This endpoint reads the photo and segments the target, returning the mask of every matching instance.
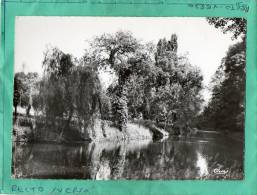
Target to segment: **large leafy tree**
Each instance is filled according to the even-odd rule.
[[[79,126],[82,133],[93,139],[96,137],[94,126],[97,118],[101,117],[102,111],[102,87],[96,70],[94,64],[88,61],[85,61],[85,57],[79,61],[69,54],[63,52],[57,48],[51,48],[45,52],[45,57],[43,62],[44,74],[39,86],[39,95],[35,98],[40,102],[39,106],[46,116],[47,121],[53,124],[58,124],[57,128],[60,128],[61,135],[69,135],[67,129],[70,129],[72,121]]]
[[[92,61],[93,60],[95,64],[101,67],[109,67],[114,70],[117,77],[117,84],[112,90],[113,97],[112,98],[112,102],[114,119],[117,123],[118,127],[122,130],[126,129],[126,126],[128,118],[127,98],[128,90],[126,84],[132,72],[132,68],[134,61],[140,61],[141,55],[137,52],[140,48],[140,45],[137,39],[129,32],[118,31],[114,34],[104,34],[95,38],[92,43],[93,53]]]
[[[73,98],[72,102],[73,102],[75,108],[76,114],[79,120],[80,126],[84,131],[88,131],[84,133],[92,133],[88,136],[95,139],[96,135],[94,127],[95,121],[101,118],[102,114],[105,110],[104,106],[101,105],[105,103],[104,102],[102,96],[102,88],[97,74],[92,66],[88,64],[87,66],[82,66],[80,65],[75,68],[72,75],[72,80],[73,84],[72,91]]]
[[[202,99],[200,92],[202,89],[202,82],[203,78],[199,69],[195,67],[190,64],[188,59],[184,56],[178,56],[176,52],[177,44],[176,42],[177,38],[173,34],[165,49],[165,43],[167,43],[165,39],[163,40],[164,44],[157,44],[162,46],[163,51],[156,55],[156,66],[161,67],[161,72],[156,90],[157,91],[156,95],[154,110],[162,114],[158,116],[160,121],[165,121],[165,127],[169,123],[175,128],[179,127],[181,133],[182,129],[186,129],[187,126],[192,125],[193,118],[196,117],[200,110]],[[174,46],[169,46],[169,44],[174,44]]]
[[[154,61],[150,56],[145,60],[141,61],[133,66],[135,70],[130,78],[128,85],[129,93],[128,97],[129,113],[132,118],[139,118],[148,119],[155,121],[159,124],[163,123],[165,128],[167,124],[174,124],[182,126],[191,123],[191,118],[197,115],[200,109],[201,101],[200,91],[202,88],[202,77],[199,70],[191,65],[186,57],[177,55],[177,37],[174,33],[168,42],[166,39],[160,39],[155,50],[151,50],[154,57]]]
[[[66,54],[57,48],[53,48],[46,51],[43,63],[44,73],[43,80],[40,93],[44,97],[44,101],[43,105],[46,106],[44,110],[48,120],[55,121],[57,117],[62,120],[66,120],[68,125],[74,113],[74,107],[72,99],[72,83],[71,76],[74,65],[71,54]]]

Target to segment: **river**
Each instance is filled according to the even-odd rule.
[[[95,179],[99,180],[116,179],[162,179],[166,180],[171,179],[243,179],[243,158],[244,154],[243,149],[243,141],[217,133],[211,133],[207,131],[202,132],[190,137],[171,137],[165,140],[154,142],[150,140],[110,142],[90,142],[66,144],[44,143],[30,143],[14,142],[13,147],[13,162],[12,169],[13,177],[18,178],[36,178],[59,179]]]

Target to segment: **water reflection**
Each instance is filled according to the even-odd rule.
[[[207,179],[243,179],[243,163],[243,143],[225,138],[214,139],[184,138],[170,138],[162,142],[153,142],[149,140],[133,141],[91,143],[75,144],[56,144],[44,143],[30,144],[14,143],[13,148],[13,176],[17,178],[62,178],[107,180],[110,179]],[[212,170],[218,167],[225,168],[229,170],[225,175],[215,175]]]
[[[197,151],[197,160],[196,167],[200,168],[199,169],[199,176],[201,177],[205,176],[209,174],[208,167],[208,163],[207,161],[200,152]]]

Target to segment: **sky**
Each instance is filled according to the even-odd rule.
[[[63,17],[41,16],[16,16],[15,33],[15,72],[23,71],[28,72],[37,72],[42,75],[42,68],[43,54],[49,46],[57,47],[66,53],[72,54],[78,58],[83,56],[85,50],[88,46],[88,41],[93,39],[93,37],[105,33],[114,33],[119,30],[128,30],[132,32],[135,37],[143,42],[150,42],[157,43],[160,38],[170,39],[171,34],[176,33],[178,37],[178,53],[183,54],[187,53],[191,64],[200,67],[204,78],[204,85],[207,86],[216,70],[225,56],[228,49],[235,41],[231,41],[231,34],[224,34],[218,29],[208,24],[205,18],[195,17],[105,17]],[[203,94],[205,99],[209,99],[209,92],[204,89]]]

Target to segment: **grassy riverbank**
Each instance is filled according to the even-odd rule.
[[[126,140],[124,139],[133,140],[146,140],[161,139],[168,136],[167,132],[157,127],[152,123],[148,121],[134,121],[128,122],[126,128],[122,131],[118,128],[113,125],[110,121],[106,121],[98,119],[94,121],[93,125],[89,125],[87,129],[81,129],[74,122],[68,127],[63,127],[58,124],[54,125],[45,121],[45,119],[40,118],[26,117],[22,116],[18,116],[15,120],[14,124],[13,139],[14,141],[23,142],[31,142],[35,141],[40,142],[55,142],[59,143],[64,142],[102,141],[109,141]]]

